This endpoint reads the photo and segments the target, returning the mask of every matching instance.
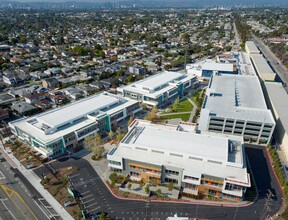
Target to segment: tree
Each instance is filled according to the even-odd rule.
[[[128,122],[128,127],[133,121],[133,119],[131,115]]]
[[[172,111],[176,111],[179,103],[179,97],[177,97],[174,102],[171,108]]]
[[[155,105],[144,119],[147,120],[152,121],[159,118],[159,116],[157,114],[158,110],[156,106]]]
[[[108,135],[110,140],[112,140],[114,135],[113,131],[111,129]]]
[[[91,150],[94,155],[95,158],[97,159],[101,157],[103,152],[104,152],[104,148],[103,145],[102,140],[99,134],[95,133],[94,136],[90,135],[85,138],[84,141],[84,148]]]
[[[106,214],[102,213],[96,218],[99,220],[105,220],[105,215]]]
[[[132,184],[130,182],[127,184],[127,188],[130,190],[132,186]]]
[[[147,184],[144,189],[147,194],[149,194],[150,190],[149,186]]]
[[[168,188],[171,192],[172,188],[173,190],[174,184],[173,182],[169,182],[168,187]]]
[[[153,185],[153,186],[157,186],[157,180],[156,179],[152,179],[151,182]]]
[[[157,189],[156,192],[157,195],[160,196],[162,195],[162,193],[161,189]]]

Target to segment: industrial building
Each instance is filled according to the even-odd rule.
[[[20,139],[42,154],[44,156],[53,158],[61,155],[68,151],[71,152],[79,147],[84,140],[84,138],[97,132],[99,133],[108,132],[112,129],[116,129],[126,118],[132,116],[141,110],[137,101],[121,97],[105,92],[103,92],[59,108],[57,108],[29,118],[20,119],[9,123],[12,132]]]
[[[286,156],[287,160],[288,158],[288,112],[287,114],[288,108],[288,95],[285,89],[282,85],[281,83],[271,82],[266,82],[264,83],[265,89],[264,87],[266,98],[267,96],[267,103],[271,110],[272,110],[276,123],[276,127],[275,129],[274,136],[277,141],[277,142],[281,144],[281,148]]]
[[[182,123],[178,125],[166,125],[153,124],[147,121],[135,120],[129,127],[128,133],[122,140],[118,147],[110,150],[107,156],[111,170],[129,176],[133,179],[138,180],[142,179],[146,182],[156,181],[158,183],[166,184],[173,182],[175,187],[182,188],[184,193],[196,195],[202,194],[233,200],[241,200],[247,188],[251,186],[249,173],[247,171],[243,141],[242,137],[211,133],[203,134],[195,134],[192,124]]]
[[[260,50],[258,49],[253,41],[246,41],[245,45],[245,49],[248,54],[249,55],[256,54],[260,54]]]
[[[258,75],[261,79],[261,80],[266,81],[274,81],[276,76],[276,74],[269,65],[266,60],[263,56],[264,55],[258,54],[250,54],[251,59],[253,63],[255,69]]]
[[[162,106],[170,103],[174,101],[178,97],[180,97],[187,93],[192,89],[196,87],[198,83],[196,80],[196,76],[189,74],[184,73],[172,72],[165,71],[161,73],[151,76],[126,86],[120,87],[117,88],[117,93],[123,96],[136,100],[149,106]]]
[[[260,83],[257,76],[241,75],[230,75],[225,74],[221,75],[213,75],[210,80],[201,111],[199,123],[199,131],[208,131],[243,136],[245,142],[260,144],[268,144],[270,141],[275,127],[275,123],[271,111],[267,109]]]

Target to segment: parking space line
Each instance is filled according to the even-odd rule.
[[[88,195],[84,197],[82,197],[82,200],[88,198],[92,196],[92,194]]]
[[[83,202],[83,199],[82,202],[84,204],[90,202],[94,200],[94,198],[91,199],[87,201]]]
[[[101,208],[99,207],[101,206],[97,207],[91,210],[88,211],[91,212],[92,212],[97,210]]]
[[[85,208],[88,208],[97,204],[97,202],[94,202],[96,203],[92,203],[91,205],[86,206],[84,205]]]
[[[0,171],[0,179],[6,179],[5,175]]]

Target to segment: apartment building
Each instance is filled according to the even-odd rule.
[[[226,199],[235,200],[241,200],[247,188],[250,187],[250,178],[246,164],[242,137],[211,133],[201,134],[196,134],[192,125],[188,123],[181,123],[177,126],[164,124],[166,125],[153,124],[147,121],[135,120],[129,127],[129,131],[117,148],[112,148],[107,155],[108,165],[113,171],[130,176],[130,178],[138,180],[142,179],[146,182],[156,181],[159,183],[167,184],[171,182],[180,189],[181,187],[185,193],[196,195],[200,193]]]
[[[189,74],[174,72],[170,72],[166,71],[155,75],[153,75],[144,79],[123,87],[117,87],[117,93],[123,96],[136,100],[149,106],[162,106],[170,103],[174,101],[178,97],[180,97],[187,93],[192,89],[196,87],[198,83],[196,80],[196,76]]]
[[[23,118],[9,123],[11,130],[15,135],[19,139],[26,143],[39,152],[44,156],[54,158],[63,154],[68,151],[71,152],[76,148],[78,148],[87,136],[96,133],[100,133],[108,132],[112,129],[116,129],[123,120],[132,116],[141,110],[137,101],[121,97],[105,92],[103,92],[72,103],[71,104],[42,113],[29,118]]]
[[[200,115],[199,126],[199,131],[206,131],[243,136],[245,142],[259,144],[267,144],[270,142],[275,126],[275,122],[272,113],[267,108],[261,86],[257,76],[247,75],[213,75],[210,80],[206,93]]]

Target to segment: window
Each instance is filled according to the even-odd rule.
[[[170,153],[171,156],[182,157],[183,157],[183,155],[172,153]]]
[[[238,191],[242,190],[242,187],[240,186],[229,183],[226,183],[225,188],[225,190],[230,190],[231,191],[235,190]]]
[[[130,171],[130,176],[139,177],[140,177],[140,174],[138,172],[134,172]]]
[[[179,173],[178,171],[169,170],[165,170],[165,171],[166,174],[177,175],[178,177]]]
[[[121,166],[121,162],[109,160],[109,163],[114,165]]]
[[[165,178],[165,182],[169,182],[168,183],[172,182],[176,184],[178,184],[178,180],[170,178]]]
[[[222,164],[222,162],[211,160],[207,160],[208,162],[218,164]]]
[[[202,160],[204,159],[200,158],[189,156],[189,159],[201,161],[204,161]]]
[[[193,190],[197,190],[197,185],[192,184],[188,183],[186,183],[184,184],[184,188],[185,188]]]
[[[134,148],[136,149],[146,151],[148,150],[145,148],[139,147]]]
[[[184,179],[193,180],[193,181],[197,181],[200,179],[195,177],[184,175]]]
[[[164,154],[164,152],[163,151],[153,150],[152,151],[152,152],[157,153]]]

